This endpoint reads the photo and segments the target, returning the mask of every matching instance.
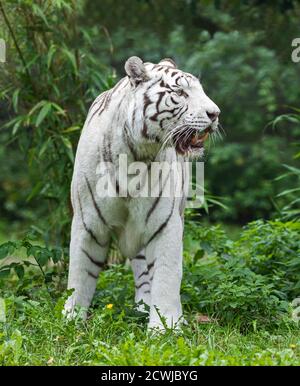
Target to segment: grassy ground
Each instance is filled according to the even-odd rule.
[[[198,322],[199,316],[195,309],[185,315],[190,323],[180,332],[168,331],[163,335],[146,332],[147,316],[134,310],[133,298],[133,283],[126,268],[115,266],[105,272],[99,282],[98,290],[91,315],[87,322],[76,321],[68,322],[61,318],[62,305],[66,295],[58,298],[53,297],[53,287],[46,288],[42,283],[31,283],[31,299],[14,295],[10,289],[5,291],[6,305],[6,322],[0,323],[0,364],[5,365],[207,365],[300,365],[300,331],[295,325],[288,323],[270,329],[252,328],[242,333],[237,324],[221,325],[216,321],[204,324]],[[16,283],[10,282],[8,287],[13,288]],[[128,282],[123,281],[124,273]]]
[[[46,284],[40,271],[36,269],[26,273],[21,281],[14,276],[0,280],[0,365],[300,365],[300,331],[296,323],[288,316],[278,323],[273,322],[260,325],[254,320],[247,324],[247,328],[241,328],[241,320],[234,319],[231,324],[212,314],[208,323],[200,323],[201,316],[198,297],[187,297],[188,280],[189,276],[185,275],[183,286],[183,300],[185,317],[189,323],[180,332],[168,331],[164,334],[156,334],[147,331],[147,314],[138,313],[135,309],[133,300],[134,294],[134,284],[130,269],[122,265],[115,265],[101,274],[89,319],[85,322],[78,320],[67,322],[62,318],[61,313],[67,294],[64,290],[66,286],[66,274],[55,275],[54,280]],[[1,308],[1,297],[5,299],[5,314]]]

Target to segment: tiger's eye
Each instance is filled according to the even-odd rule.
[[[183,96],[185,94],[183,90],[181,89],[179,90],[177,90],[176,93],[178,96]]]

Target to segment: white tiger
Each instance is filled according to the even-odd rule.
[[[133,270],[136,290],[135,301],[150,305],[149,328],[157,327],[163,329],[165,325],[173,328],[182,318],[182,310],[180,298],[180,289],[182,274],[182,252],[183,214],[185,197],[164,197],[161,189],[156,197],[106,197],[98,194],[99,163],[112,164],[118,169],[118,161],[121,154],[127,155],[129,165],[136,161],[142,161],[148,164],[155,160],[171,162],[192,156],[201,156],[203,152],[203,143],[209,133],[217,130],[220,110],[205,94],[199,80],[192,75],[179,70],[171,59],[163,59],[159,64],[145,63],[138,57],[130,57],[125,64],[126,77],[120,80],[115,87],[99,95],[90,108],[78,145],[71,190],[71,195],[74,214],[72,223],[68,288],[75,289],[66,302],[64,312],[70,317],[74,316],[76,306],[85,311],[84,317],[93,297],[99,272],[105,263],[110,241],[112,236],[117,239],[121,253],[129,259]],[[182,193],[188,182],[183,174],[178,173],[173,183],[182,185]],[[116,180],[117,193],[124,188],[123,181]],[[111,177],[111,170],[105,170]]]

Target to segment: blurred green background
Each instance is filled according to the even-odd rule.
[[[209,212],[200,210],[204,222],[223,222],[231,229],[258,218],[268,219],[280,216],[289,216],[292,210],[297,212],[299,174],[297,153],[299,149],[300,65],[291,60],[292,40],[300,35],[300,5],[298,1],[287,0],[265,1],[243,1],[149,0],[55,1],[1,0],[0,5],[0,35],[7,43],[7,59],[0,66],[0,231],[1,239],[9,239],[30,227],[46,242],[60,246],[68,246],[71,213],[69,199],[69,189],[76,146],[88,108],[95,96],[113,85],[124,74],[123,65],[128,56],[137,55],[147,61],[156,62],[165,57],[172,57],[177,63],[179,68],[199,76],[207,93],[222,109],[221,120],[224,131],[223,140],[210,146],[205,158],[205,182],[209,197],[216,198],[221,205],[209,205]],[[284,163],[295,169],[286,170]],[[286,178],[277,178],[287,172]]]

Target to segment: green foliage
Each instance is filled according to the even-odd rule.
[[[286,220],[287,219],[292,219],[299,220],[300,216],[300,201],[299,197],[300,187],[300,172],[299,161],[296,165],[283,165],[287,171],[283,174],[278,177],[277,180],[283,180],[286,182],[287,179],[292,179],[293,183],[292,188],[289,184],[288,187],[276,196],[278,197],[285,197],[289,200],[287,204],[281,208],[281,217]],[[294,123],[296,127],[299,127],[300,121],[300,109],[294,108],[296,114],[291,114],[280,116],[274,121],[273,125],[277,125],[278,121],[286,120]],[[298,161],[300,157],[300,152],[298,150],[293,158]],[[299,141],[293,144],[299,148]]]
[[[231,323],[240,326],[241,329],[250,328],[255,324],[270,326],[279,321],[288,308],[287,303],[282,302],[278,297],[273,284],[269,282],[266,277],[257,274],[246,266],[246,263],[233,259],[220,265],[216,262],[206,262],[189,267],[185,272],[187,285],[183,287],[184,302],[188,305],[192,304],[197,306],[200,311],[204,311],[214,316],[222,323]]]
[[[298,3],[282,0],[252,4],[248,2],[149,1],[115,0],[92,1],[56,0],[50,2],[21,0],[0,1],[0,36],[7,42],[7,62],[0,65],[0,216],[10,221],[1,225],[1,240],[10,240],[17,221],[25,228],[29,223],[34,232],[0,244],[0,293],[6,304],[6,320],[0,320],[0,363],[6,365],[33,364],[168,365],[287,365],[299,363],[299,324],[291,319],[291,303],[299,294],[300,282],[299,173],[298,154],[291,160],[299,133],[299,109],[289,107],[299,105],[299,88],[295,87],[300,68],[290,60],[290,43],[299,25],[300,8]],[[161,337],[145,332],[148,314],[137,312],[133,302],[134,285],[131,270],[126,266],[114,265],[104,271],[98,284],[91,316],[85,324],[79,320],[67,322],[61,312],[69,291],[65,291],[70,223],[69,188],[77,142],[91,101],[101,92],[111,87],[123,73],[124,60],[131,55],[140,55],[143,59],[155,62],[166,56],[174,58],[180,68],[200,76],[206,92],[221,108],[224,139],[208,148],[206,174],[206,201],[201,211],[187,211],[184,244],[184,274],[182,296],[185,317],[189,323],[180,332],[168,331]],[[199,224],[199,217],[204,211],[211,219],[245,223],[254,218],[281,218],[275,221],[260,220],[249,223],[236,241],[228,237],[222,226],[204,226]],[[208,314],[208,324],[201,324],[201,317]],[[286,171],[282,176],[282,163]]]
[[[279,221],[272,221],[266,222],[259,220],[247,225],[240,239],[235,244],[234,249],[234,253],[244,259],[248,267],[257,273],[266,276],[270,282],[273,282],[276,289],[281,292],[281,297],[292,300],[299,295],[300,285],[300,222],[291,222],[283,223]]]
[[[182,288],[182,298],[186,309],[193,313],[196,311],[208,314],[217,319],[220,324],[233,324],[244,330],[252,329],[253,325],[269,327],[282,322],[288,316],[290,302],[299,294],[300,228],[298,223],[267,222],[257,221],[250,224],[246,227],[237,241],[232,241],[220,226],[207,227],[188,221],[185,228],[185,255],[184,276]],[[19,276],[18,284],[14,281],[14,293],[32,298],[37,290],[32,283],[27,281],[28,274],[24,276],[23,267],[40,267],[39,277],[35,272],[35,281],[45,286],[51,297],[57,298],[65,281],[66,269],[58,269],[64,259],[64,251],[46,248],[32,243],[28,237],[18,243],[7,242],[0,246],[0,257],[12,256],[16,249],[25,248],[27,257],[35,260],[14,261],[1,267],[0,274],[7,276],[12,269]],[[105,309],[106,304],[113,304],[116,313],[112,314],[108,312],[105,317],[114,318],[145,320],[145,316],[134,312],[124,313],[124,307],[130,310],[134,293],[133,277],[128,267],[115,265],[102,274],[93,307]]]
[[[277,118],[281,128],[280,132],[265,129],[270,120],[289,111],[287,105],[296,106],[299,100],[299,90],[294,85],[299,76],[299,68],[290,59],[290,48],[286,41],[294,37],[294,31],[298,26],[299,6],[260,4],[256,7],[246,4],[175,2],[170,5],[160,0],[154,7],[150,2],[118,1],[117,6],[108,0],[96,5],[90,1],[55,1],[34,3],[21,0],[14,0],[1,6],[5,16],[0,25],[0,32],[8,44],[8,63],[1,65],[0,82],[0,94],[4,108],[0,115],[3,127],[0,133],[1,211],[7,217],[31,222],[39,218],[39,226],[45,238],[50,239],[58,245],[66,245],[68,238],[71,213],[69,207],[69,188],[76,145],[90,103],[95,96],[115,83],[115,71],[122,77],[125,58],[133,54],[141,55],[145,60],[156,61],[166,56],[172,56],[181,68],[200,76],[208,94],[222,109],[221,121],[226,133],[224,140],[211,147],[207,157],[206,178],[207,188],[213,197],[222,196],[227,209],[219,205],[209,212],[212,220],[237,221],[244,224],[251,219],[262,217],[270,218],[276,210],[273,199],[278,193],[286,191],[285,184],[290,184],[292,174],[275,182],[274,178],[280,174],[281,163],[288,163],[292,153],[289,144],[291,137],[296,138],[300,131],[290,121]],[[297,197],[289,198],[288,193],[280,196],[277,203],[288,216],[294,212]],[[16,142],[22,152],[16,150]],[[48,221],[41,221],[44,215]],[[223,181],[225,175],[231,176]]]
[[[50,292],[61,288],[63,277],[60,271],[66,271],[67,258],[66,251],[60,248],[50,248],[40,245],[34,234],[27,234],[23,239],[15,242],[9,241],[0,245],[0,281],[4,282],[10,277],[14,277],[15,292],[19,294],[26,293],[30,294],[40,285],[45,284]],[[29,270],[31,277],[24,274]],[[31,268],[35,268],[32,272]],[[24,256],[22,259],[20,256]]]
[[[215,316],[221,323],[237,323],[242,328],[249,328],[253,323],[267,325],[272,325],[275,321],[279,322],[288,310],[288,303],[298,296],[300,279],[300,243],[300,228],[299,223],[274,221],[265,222],[260,220],[249,224],[244,230],[238,240],[234,242],[229,239],[220,227],[212,227],[207,229],[193,223],[188,224],[187,228],[188,232],[185,245],[189,247],[190,253],[187,253],[188,264],[185,268],[185,279],[183,283],[183,298],[188,308],[192,307]]]
[[[299,258],[299,224],[257,221],[250,224],[243,232],[237,241],[231,241],[220,226],[206,227],[190,221],[186,224],[184,276],[182,286],[182,295],[184,314],[188,324],[180,332],[168,331],[163,335],[157,336],[145,332],[148,315],[137,311],[134,304],[134,283],[130,266],[114,265],[101,273],[91,311],[91,316],[86,323],[78,319],[68,322],[62,316],[61,312],[69,291],[62,292],[62,285],[56,286],[57,279],[65,284],[66,269],[53,271],[53,264],[43,266],[44,273],[55,272],[51,282],[47,282],[42,272],[32,263],[26,270],[23,278],[11,275],[0,282],[0,296],[4,297],[6,306],[6,322],[0,322],[0,362],[5,365],[28,364],[66,365],[70,364],[149,365],[179,364],[184,365],[241,365],[277,365],[298,363],[300,354],[299,347],[300,338],[297,323],[292,320],[288,302],[294,298],[291,284],[296,284],[299,269],[291,263]],[[37,247],[31,239],[20,244],[6,243],[0,247],[1,255],[12,254],[17,246],[30,252],[30,258],[36,251],[48,257],[55,256],[56,252]],[[210,316],[206,324],[200,321],[203,314]]]
[[[30,297],[13,294],[13,285],[9,285],[5,292],[6,322],[0,322],[0,365],[149,365],[287,365],[299,363],[300,347],[300,339],[299,330],[295,324],[286,321],[279,328],[274,325],[267,330],[259,325],[255,326],[245,334],[240,331],[238,323],[222,326],[214,319],[205,324],[199,323],[195,305],[190,309],[185,308],[185,314],[189,324],[180,331],[169,331],[161,336],[146,332],[146,318],[135,311],[131,289],[125,285],[132,279],[129,268],[115,266],[111,269],[104,271],[102,276],[104,284],[99,282],[97,304],[87,322],[76,320],[68,322],[61,317],[61,308],[67,294],[58,295],[51,299],[46,289],[41,287]],[[108,295],[117,282],[123,293]],[[112,304],[113,308],[108,308],[107,304]]]
[[[284,184],[279,181],[274,181],[274,177],[280,174],[281,168],[282,156],[285,146],[280,138],[276,138],[264,137],[256,143],[252,144],[230,143],[222,145],[213,149],[209,159],[209,164],[206,168],[206,175],[208,182],[208,189],[213,192],[216,188],[219,194],[226,198],[225,204],[229,208],[225,211],[221,211],[216,207],[212,209],[211,214],[212,219],[232,222],[237,221],[244,223],[253,218],[268,218],[271,214],[276,215],[274,203],[274,197],[284,188]],[[229,176],[226,180],[226,184],[221,182],[224,175]],[[286,183],[291,184],[288,178]]]
[[[113,73],[99,62],[93,52],[93,47],[96,42],[97,29],[83,29],[77,24],[82,11],[83,1],[56,1],[35,3],[17,0],[1,6],[0,10],[4,19],[5,32],[9,49],[9,61],[0,72],[0,96],[7,107],[6,121],[2,128],[2,139],[6,141],[8,132],[11,139],[7,152],[13,149],[12,143],[18,144],[28,164],[30,189],[27,193],[26,202],[43,203],[38,209],[40,216],[47,214],[47,221],[38,225],[44,228],[44,234],[60,245],[67,244],[71,214],[69,208],[69,189],[74,159],[74,150],[87,113],[87,107],[99,92],[111,87],[114,82]],[[58,20],[64,20],[63,24]]]
[[[295,83],[299,77],[299,67],[290,60],[290,43],[298,29],[299,5],[295,4],[288,9],[282,3],[253,5],[242,2],[180,2],[175,1],[170,5],[159,1],[154,8],[151,3],[145,2],[139,7],[136,1],[118,1],[118,7],[113,8],[113,18],[103,10],[111,7],[111,0],[104,0],[98,10],[92,2],[88,2],[88,9],[92,9],[92,22],[105,23],[110,33],[114,48],[112,59],[107,55],[107,61],[112,63],[121,74],[124,59],[133,53],[139,55],[146,60],[156,62],[163,57],[172,57],[177,63],[179,67],[200,77],[206,92],[220,107],[222,112],[220,118],[225,133],[223,141],[219,141],[209,149],[206,161],[205,176],[207,188],[213,196],[226,197],[227,210],[221,207],[217,207],[210,211],[210,217],[216,221],[237,222],[244,224],[253,219],[263,217],[269,218],[277,212],[272,198],[285,189],[283,181],[274,182],[274,178],[281,173],[281,165],[291,159],[292,150],[289,145],[291,138],[297,138],[299,131],[291,122],[282,121],[280,132],[273,130],[267,124],[277,116],[290,111],[289,106],[297,106],[299,102],[299,88],[295,87]],[[278,204],[282,206],[287,204],[286,196],[281,196]],[[127,19],[124,25],[124,15],[135,15]],[[159,28],[151,28],[159,23]],[[146,29],[148,38],[144,39]]]

